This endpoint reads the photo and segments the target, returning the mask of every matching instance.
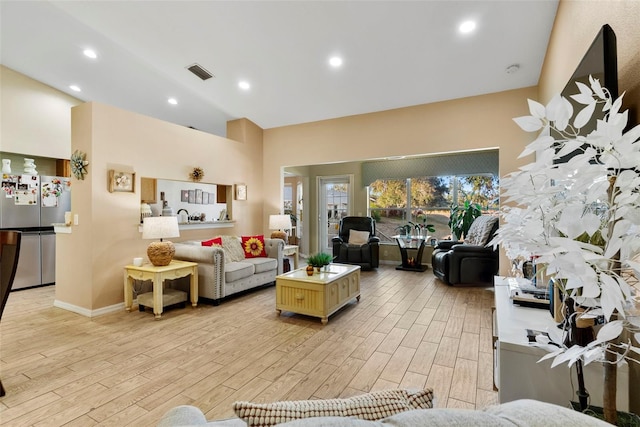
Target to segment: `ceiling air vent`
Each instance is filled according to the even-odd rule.
[[[198,64],[197,63],[187,67],[187,69],[204,81],[208,79],[213,77],[213,75],[208,71]]]

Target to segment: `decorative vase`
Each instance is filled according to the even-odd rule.
[[[34,159],[26,158],[24,158],[24,164],[23,166],[24,170],[24,174],[29,175],[37,175],[36,165],[35,164]]]
[[[11,172],[11,160],[9,159],[2,159],[2,173],[5,174],[10,174]]]
[[[310,265],[309,264],[306,268],[306,271],[308,276],[312,276],[314,273],[314,267]]]

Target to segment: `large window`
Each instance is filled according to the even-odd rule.
[[[490,212],[497,210],[499,206],[499,197],[498,178],[493,175],[459,175],[455,176],[418,177],[403,179],[381,179],[373,181],[368,188],[369,204],[369,214],[376,219],[376,231],[382,242],[394,242],[393,236],[399,233],[398,227],[410,221],[415,222],[425,214],[428,223],[434,225],[436,231],[432,235],[439,240],[450,236],[451,232],[448,226],[450,208],[452,204],[461,204],[467,200],[481,205],[483,210]]]

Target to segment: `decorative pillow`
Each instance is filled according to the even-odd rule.
[[[332,416],[343,417],[353,417],[365,420],[375,421],[404,411],[415,409],[429,409],[433,407],[433,390],[429,388],[424,390],[383,390],[343,399],[284,401],[269,403],[235,402],[233,408],[237,416],[245,421],[249,427],[265,427],[303,418]]]
[[[349,232],[349,238],[348,243],[351,244],[358,245],[362,245],[368,243],[370,233],[366,231],[360,231],[352,229],[350,229]]]
[[[225,264],[231,262],[237,262],[245,260],[244,252],[242,248],[242,244],[240,238],[233,236],[221,236],[223,249],[224,250]]]
[[[222,246],[222,239],[221,237],[217,237],[210,240],[200,242],[202,246],[210,246],[217,245]]]
[[[468,233],[465,237],[465,243],[468,244],[478,246],[485,246],[488,242],[495,224],[500,220],[497,216],[486,215],[482,215],[474,219]]]
[[[257,235],[255,236],[242,236],[242,246],[244,253],[245,258],[263,257],[267,257],[265,246],[264,235]]]

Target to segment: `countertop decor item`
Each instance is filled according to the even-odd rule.
[[[2,173],[5,174],[11,174],[11,159],[2,159]]]
[[[34,159],[28,158],[24,158],[24,163],[23,167],[24,171],[24,174],[29,175],[38,175]]]
[[[552,367],[566,362],[577,367],[580,374],[582,365],[597,362],[604,365],[604,407],[607,421],[615,425],[616,403],[616,366],[625,363],[640,363],[640,312],[636,305],[632,281],[640,277],[640,195],[637,190],[640,185],[640,124],[624,133],[629,111],[622,111],[622,96],[614,100],[598,80],[589,76],[590,87],[578,81],[578,93],[571,97],[581,109],[573,120],[573,107],[569,100],[556,94],[546,106],[528,99],[530,115],[513,119],[526,132],[539,132],[538,137],[525,148],[520,157],[536,153],[535,161],[502,179],[501,188],[505,197],[501,210],[503,222],[491,244],[503,246],[509,259],[533,257],[536,268],[559,285],[566,301],[568,297],[576,301],[576,309],[567,306],[563,330],[549,330],[550,340],[557,345],[541,345],[550,352],[543,359],[553,358]],[[584,343],[577,340],[580,325],[588,316],[600,323],[594,340]],[[599,117],[593,131],[580,133],[581,128],[590,123],[594,113]],[[579,398],[585,406],[588,399],[585,388],[579,383]]]
[[[87,168],[89,163],[86,159],[86,153],[79,150],[75,150],[70,159],[71,167],[72,172],[75,177],[80,180],[84,180],[86,175],[88,172]]]
[[[198,182],[202,180],[204,176],[204,172],[202,168],[198,167],[194,167],[192,171],[190,172],[189,176],[194,182]]]
[[[143,202],[141,205],[140,210],[141,224],[144,220],[144,218],[150,217],[152,216],[152,212],[151,208],[149,204]]]

